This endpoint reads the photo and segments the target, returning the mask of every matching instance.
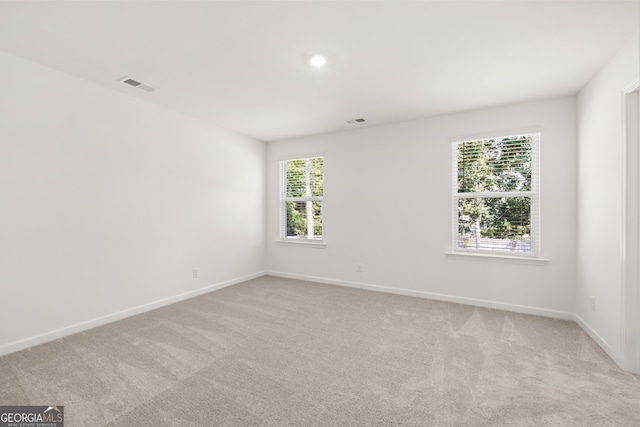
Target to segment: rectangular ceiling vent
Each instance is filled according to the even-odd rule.
[[[362,123],[366,121],[364,118],[356,118],[358,119],[348,120],[347,123],[349,124]]]
[[[126,76],[118,80],[126,84],[148,92],[153,92],[157,89],[155,87],[145,84],[134,79],[130,78]]]

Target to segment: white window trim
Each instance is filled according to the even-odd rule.
[[[542,131],[538,128],[530,128],[530,129],[491,133],[462,138],[460,137],[450,139],[452,150],[452,172],[452,249],[446,253],[447,257],[453,259],[491,261],[532,264],[547,264],[549,260],[541,257],[542,252],[540,226],[541,219],[540,215],[541,149]],[[532,162],[532,169],[535,169],[536,178],[532,183],[532,190],[524,192],[507,192],[457,193],[457,148],[459,143],[469,141],[506,138],[521,135],[537,134],[537,143],[533,145]],[[457,214],[459,198],[507,197],[516,197],[518,196],[531,197],[531,212],[536,214],[537,220],[531,222],[531,230],[532,252],[530,253],[468,249],[458,248],[458,219]]]
[[[296,246],[305,247],[309,248],[322,249],[326,248],[327,244],[325,240],[319,241],[315,241],[313,242],[311,241],[297,240],[279,239],[275,241],[278,245],[287,246]]]
[[[326,160],[324,152],[315,152],[296,155],[292,155],[282,156],[278,158],[279,190],[279,225],[278,238],[275,243],[284,246],[293,246],[310,248],[323,249],[327,246],[325,235],[324,222],[324,211],[323,214],[323,231],[322,240],[307,240],[300,238],[288,238],[282,234],[284,228],[283,223],[286,219],[286,203],[282,202],[293,201],[304,201],[309,200],[314,201],[318,200],[323,202],[323,212],[325,208],[324,197],[306,197],[284,198],[282,196],[284,183],[282,179],[282,162],[293,160],[313,158],[322,157]],[[323,175],[324,177],[324,168]]]
[[[546,265],[549,261],[549,259],[537,257],[508,255],[498,255],[493,252],[490,253],[486,252],[475,252],[457,251],[455,252],[446,252],[446,256],[451,259],[458,260],[470,260],[490,262],[501,262],[515,264]]]

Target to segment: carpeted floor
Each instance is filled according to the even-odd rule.
[[[501,311],[266,276],[202,296],[0,358],[0,405],[65,405],[66,427],[81,426],[379,426],[640,426],[640,377],[621,371],[575,323]]]

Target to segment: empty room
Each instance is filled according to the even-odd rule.
[[[56,1],[0,1],[0,426],[640,426],[640,1]]]

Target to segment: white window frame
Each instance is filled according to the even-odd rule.
[[[459,255],[492,258],[499,258],[505,260],[536,260],[547,261],[540,258],[541,249],[540,234],[540,161],[541,131],[510,132],[505,136],[487,135],[476,137],[459,138],[451,140],[452,146],[452,251],[448,254],[457,259]],[[531,183],[531,191],[488,192],[466,193],[458,193],[458,147],[460,143],[485,140],[499,140],[505,138],[513,138],[523,136],[532,136]],[[467,198],[495,198],[515,197],[529,197],[531,201],[530,211],[531,217],[530,252],[521,252],[505,250],[493,250],[459,247],[458,214],[459,200]]]
[[[286,162],[293,160],[304,160],[323,157],[323,180],[324,178],[324,167],[325,157],[324,153],[313,153],[309,154],[283,157],[279,158],[279,203],[280,207],[279,236],[278,243],[289,245],[300,245],[323,248],[326,246],[325,238],[324,215],[325,204],[324,203],[324,191],[322,196],[286,197]],[[311,202],[317,201],[322,202],[322,212],[323,226],[321,238],[307,237],[286,237],[287,223],[287,202]],[[313,226],[308,224],[308,228]]]

